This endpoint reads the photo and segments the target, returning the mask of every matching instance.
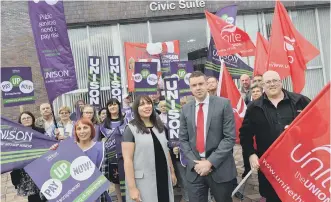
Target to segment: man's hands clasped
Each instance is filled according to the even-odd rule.
[[[201,176],[206,176],[210,173],[212,172],[212,164],[207,160],[194,160],[195,164],[196,163],[194,167],[195,172],[196,172]]]

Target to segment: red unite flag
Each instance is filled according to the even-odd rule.
[[[239,134],[239,130],[242,124],[245,113],[247,108],[243,98],[241,97],[240,93],[235,84],[230,74],[224,64],[224,62],[222,62],[222,66],[221,71],[219,78],[218,89],[219,95],[222,97],[228,98],[230,100],[233,110],[235,119],[236,131],[236,144],[240,144]]]
[[[255,54],[254,69],[254,76],[259,75],[263,75],[267,70],[268,49],[269,42],[262,36],[260,32],[257,32],[257,37]]]
[[[296,202],[330,202],[330,183],[331,179],[330,174],[331,169],[330,166],[331,147],[330,142],[330,82],[319,94],[301,113],[292,123],[271,146],[259,160],[260,165],[260,169],[264,174],[275,190],[280,199],[285,202],[291,201]]]
[[[284,6],[280,1],[276,1],[276,5],[273,19],[272,24],[270,41],[268,53],[268,58],[267,62],[268,66],[268,70],[273,70],[279,73],[281,78],[282,79],[290,75],[292,80],[293,86],[293,92],[300,93],[304,87],[305,83],[305,76],[306,64],[318,55],[319,55],[319,50],[316,48],[299,33],[295,28],[290,19]]]
[[[248,34],[239,28],[232,24],[229,24],[219,17],[207,11],[205,11],[206,18],[208,22],[217,50],[219,56],[225,56],[234,54],[238,53],[241,57],[248,56],[254,56],[255,47]]]

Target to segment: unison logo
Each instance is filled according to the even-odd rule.
[[[109,56],[108,59],[110,71],[110,76],[111,86],[110,84],[111,92],[111,96],[112,98],[116,98],[119,102],[122,102],[122,98],[121,81],[120,64],[120,60],[119,56]]]
[[[100,57],[94,56],[90,56],[89,59],[89,93],[88,91],[89,97],[89,104],[95,106],[99,106],[100,104]]]
[[[69,77],[69,70],[61,70],[57,71],[52,71],[46,72],[44,73],[44,77],[45,79],[52,78],[58,78]]]
[[[31,142],[33,135],[33,133],[29,132],[20,131],[12,130],[0,130],[1,139],[4,140],[10,140],[23,141],[27,141]]]
[[[166,95],[167,101],[170,101],[170,106],[168,106],[168,125],[170,137],[170,139],[179,138],[179,129],[180,123],[179,119],[180,115],[179,108],[179,101],[178,81],[175,77],[170,79],[165,79],[165,83]]]

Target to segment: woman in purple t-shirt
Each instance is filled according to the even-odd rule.
[[[97,114],[96,108],[90,105],[85,105],[82,107],[82,111],[81,118],[86,118],[90,120],[93,123],[95,131],[95,136],[93,140],[96,141],[100,140],[100,121]]]
[[[96,135],[94,128],[94,124],[88,119],[87,118],[83,118],[79,120],[75,123],[74,129],[74,133],[77,144],[89,158],[101,172],[104,162],[105,156],[104,147],[104,143],[102,142],[96,142],[93,140]],[[105,194],[104,194],[97,200],[98,202],[102,201],[106,201],[105,198]],[[50,149],[52,150],[56,150],[59,144],[59,143],[53,145]]]
[[[120,175],[124,177],[124,170],[122,167],[122,161],[121,146],[122,134],[127,124],[126,114],[123,114],[121,110],[121,103],[115,98],[111,98],[106,105],[107,111],[107,115],[103,123],[100,128],[100,132],[101,132],[100,136],[105,142],[105,148],[106,152],[107,164],[104,169],[105,176],[112,182],[115,184],[115,188],[118,202],[122,202],[121,190],[120,185],[120,181],[124,181],[124,179],[120,179]],[[119,165],[121,168],[123,169],[119,169]]]

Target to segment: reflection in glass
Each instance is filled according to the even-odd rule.
[[[192,20],[169,21],[165,22],[151,22],[151,30],[153,42],[162,42],[174,40],[179,40],[180,44],[180,61],[193,60],[198,60],[193,62],[195,65],[200,64],[204,65],[205,61],[201,58],[206,57],[206,54],[195,54],[194,52],[198,50],[201,52],[204,52],[207,46],[206,39],[206,19],[196,19]],[[192,57],[197,55],[199,58]]]

